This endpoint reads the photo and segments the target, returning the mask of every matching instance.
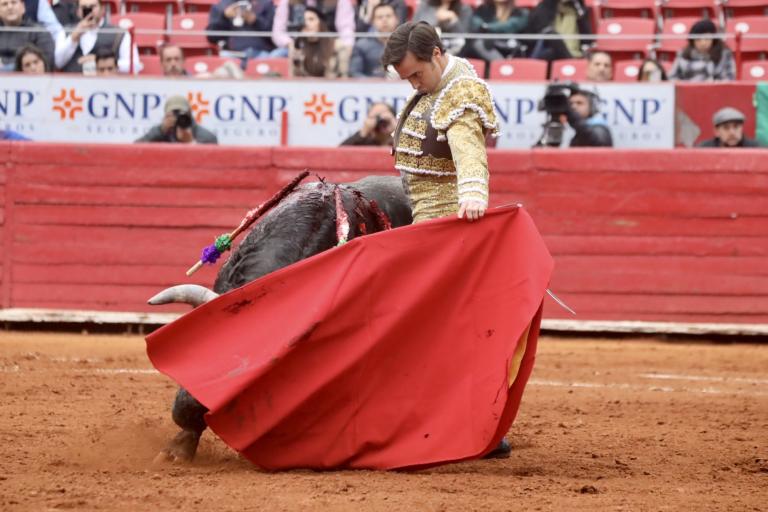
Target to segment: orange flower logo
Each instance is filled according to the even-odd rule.
[[[53,105],[52,110],[58,112],[61,120],[68,119],[74,120],[76,113],[83,111],[82,102],[83,104],[83,98],[77,96],[74,87],[68,90],[62,88],[59,95],[53,98]]]
[[[195,116],[195,120],[199,125],[202,121],[203,116],[210,114],[209,105],[210,107],[210,101],[205,99],[201,92],[188,92],[187,96],[192,112]]]
[[[308,116],[312,120],[312,124],[320,124],[325,125],[327,119],[333,116],[333,111],[334,103],[328,100],[325,94],[312,94],[311,100],[304,103],[305,108],[304,115]]]

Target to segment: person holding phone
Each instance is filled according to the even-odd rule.
[[[77,14],[80,21],[75,25],[58,34],[55,50],[55,66],[58,71],[81,73],[92,75],[96,74],[95,53],[101,49],[107,49],[113,51],[118,56],[117,65],[119,73],[129,73],[131,57],[129,52],[133,51],[134,74],[138,73],[141,69],[138,51],[133,45],[129,34],[105,22],[104,16],[105,12],[100,0],[78,0]]]
[[[213,6],[209,14],[209,22],[206,30],[211,31],[244,32],[271,32],[275,13],[275,7],[272,0],[222,0],[217,4]],[[240,36],[234,34],[230,36],[208,36],[208,40],[213,44],[223,45],[224,50],[236,52],[244,52],[246,58],[258,58],[269,57],[275,48],[270,36]]]

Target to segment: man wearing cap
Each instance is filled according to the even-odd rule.
[[[135,141],[137,142],[193,143],[218,144],[216,135],[196,123],[189,102],[182,96],[172,96],[166,100],[164,110],[165,114],[161,124],[154,126],[143,136]]]
[[[729,107],[725,107],[716,112],[713,118],[715,137],[711,139],[705,140],[699,143],[696,147],[725,147],[729,148],[738,147],[762,147],[758,141],[744,137],[743,129],[745,118],[744,114],[735,108]]]

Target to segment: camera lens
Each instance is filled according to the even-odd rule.
[[[192,125],[192,118],[189,112],[177,112],[176,115],[176,128],[189,129]]]

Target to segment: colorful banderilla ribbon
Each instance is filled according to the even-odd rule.
[[[186,275],[190,276],[202,267],[203,264],[214,264],[222,254],[231,249],[232,243],[236,237],[249,227],[259,218],[276,205],[286,196],[305,178],[309,175],[309,171],[304,171],[269,199],[247,213],[238,226],[230,233],[225,233],[219,236],[215,239],[214,243],[203,248],[200,259],[197,263],[187,270]]]

